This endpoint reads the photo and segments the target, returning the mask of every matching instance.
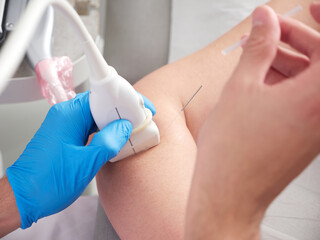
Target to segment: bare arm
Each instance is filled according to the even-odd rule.
[[[20,215],[17,207],[15,198],[11,187],[7,178],[5,176],[4,178],[0,180],[0,238],[6,235],[15,230],[21,226]]]
[[[99,195],[104,208],[121,239],[182,239],[184,234],[184,224],[188,195],[195,162],[195,158],[197,149],[195,141],[198,137],[200,128],[207,117],[210,110],[214,108],[220,96],[222,89],[229,78],[239,59],[241,48],[226,57],[221,55],[221,50],[229,46],[250,30],[250,19],[243,22],[223,37],[202,50],[172,64],[166,66],[147,76],[136,84],[135,88],[152,101],[157,109],[155,120],[160,130],[161,136],[161,144],[151,150],[115,164],[109,164],[100,171],[97,177]],[[310,0],[283,0],[270,2],[279,12],[284,12],[298,4],[303,4],[305,8],[310,4]],[[203,84],[203,88],[193,101],[175,121],[176,114],[198,88]],[[301,18],[314,26],[315,22],[302,13]]]

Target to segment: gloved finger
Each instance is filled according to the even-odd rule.
[[[280,28],[278,19],[275,13],[271,8],[266,6],[263,6],[256,9],[253,14],[253,25],[251,33],[244,47],[244,51],[241,57],[240,62],[235,72],[236,78],[251,82],[258,80],[264,81],[267,74],[277,53],[277,48],[280,41]],[[254,65],[254,71],[251,70]]]
[[[108,125],[102,130],[95,134],[91,142],[87,147],[99,147],[101,154],[100,159],[98,159],[98,164],[101,165],[100,167],[108,161],[116,156],[127,142],[132,132],[132,124],[127,120],[116,120]]]
[[[149,109],[152,113],[153,117],[156,113],[156,111],[155,107],[151,101],[140,93],[138,91],[137,93],[141,96],[142,96],[144,102],[144,106]]]
[[[294,19],[289,18],[281,16],[278,16],[280,22],[281,30],[281,40],[308,57],[312,60],[313,58],[320,59],[320,51],[318,48],[320,41],[320,34],[313,29]]]
[[[85,91],[87,92],[77,94],[74,100],[75,101],[78,99],[80,103],[81,110],[85,121],[86,127],[86,135],[89,135],[97,131],[97,127],[92,115],[90,107],[90,103],[89,99],[90,91]]]
[[[64,141],[78,145],[83,145],[87,142],[88,135],[96,130],[96,126],[93,119],[90,109],[89,102],[89,92],[88,92],[78,94],[75,98],[68,101],[57,104],[51,107],[46,117],[39,130],[40,131],[50,136],[54,136],[61,139],[64,139]]]
[[[117,155],[128,140],[132,132],[132,126],[130,122],[126,120],[116,120],[108,125],[103,129],[99,132],[94,135],[89,145],[85,147],[81,147],[80,156],[75,158],[82,160],[79,162],[80,169],[79,177],[81,175],[83,179],[87,179],[87,184],[91,181],[103,165],[107,163],[107,161],[113,158]]]
[[[284,47],[279,47],[278,50],[277,55],[272,65],[272,67],[280,73],[288,78],[294,77],[303,71],[310,65],[310,61],[307,57],[300,54],[298,54],[288,49],[282,48]]]
[[[320,23],[320,2],[315,2],[311,4],[310,9],[311,14],[315,20],[319,23]]]
[[[86,144],[89,135],[97,131],[97,127],[92,116],[90,108],[89,99],[89,91],[85,91],[87,92],[77,94],[75,98],[71,100],[70,101],[70,106],[71,112],[74,112],[71,115],[73,122],[74,125],[78,125],[79,126],[75,129],[78,129],[80,136],[82,140],[82,144]]]

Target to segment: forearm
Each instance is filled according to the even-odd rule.
[[[0,180],[0,238],[15,230],[21,226],[20,214],[19,213],[16,203],[15,197],[7,177],[5,177]]]
[[[241,161],[241,157],[231,153],[236,152],[230,147],[226,148],[222,146],[212,144],[211,134],[218,134],[210,131],[211,129],[207,127],[205,137],[201,139],[201,145],[198,149],[197,162],[189,198],[187,217],[186,234],[186,239],[195,240],[205,239],[228,240],[238,239],[245,240],[260,240],[260,222],[263,216],[264,212],[257,209],[257,211],[248,211],[253,208],[252,202],[246,198],[249,194],[244,191],[240,192],[237,189],[243,189],[242,182],[238,183],[236,180],[241,167],[236,163]],[[233,174],[227,175],[219,170],[221,166],[226,166]],[[210,125],[215,125],[212,121]],[[224,153],[220,148],[225,150]]]

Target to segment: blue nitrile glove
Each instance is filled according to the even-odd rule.
[[[101,167],[110,159],[116,156],[122,147],[124,146],[132,132],[132,126],[128,120],[118,120],[113,122],[96,134],[89,145],[85,146],[89,135],[97,129],[91,114],[89,104],[89,92],[78,94],[73,100],[57,104],[51,108],[40,128],[27,146],[23,153],[15,163],[10,167],[6,171],[8,179],[12,187],[21,218],[21,228],[24,229],[29,227],[40,218],[54,214],[61,211],[73,203],[82,193]],[[154,107],[150,101],[146,99],[146,106],[154,113]]]

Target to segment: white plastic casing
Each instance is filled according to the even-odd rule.
[[[144,103],[142,98],[126,80],[120,76],[118,74],[114,68],[108,66],[108,78],[97,80],[91,79],[90,106],[93,117],[99,129],[102,129],[110,123],[119,119],[125,119],[130,121],[133,126],[133,132],[129,140],[117,156],[109,161],[114,162],[148,149],[160,143],[160,137],[158,128],[150,116],[151,112],[144,107]]]
[[[53,7],[49,6],[47,10],[42,19],[28,48],[27,55],[29,61],[33,68],[35,68],[38,63],[42,60],[44,59],[48,59],[52,58],[51,47],[53,30],[54,26],[54,11]]]

